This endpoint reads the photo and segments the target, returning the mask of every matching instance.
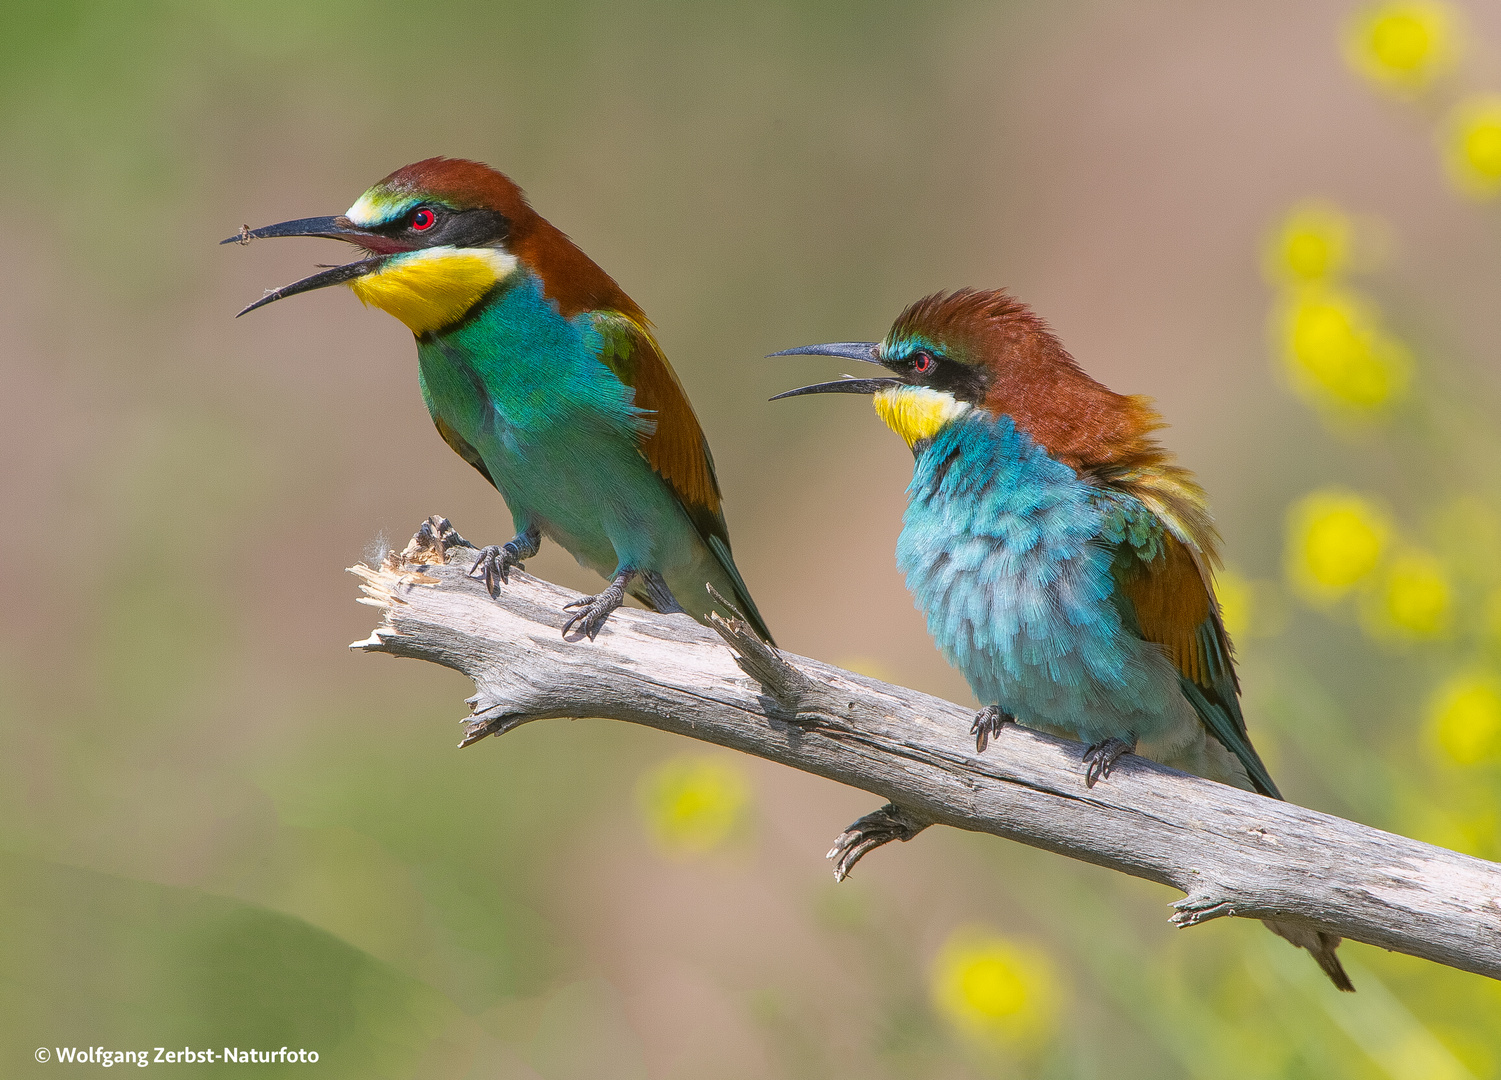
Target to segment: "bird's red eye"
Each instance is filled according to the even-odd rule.
[[[431,228],[436,222],[436,215],[430,208],[420,208],[413,213],[409,227],[415,231],[425,231]]]
[[[912,359],[913,371],[918,374],[928,374],[936,367],[936,360],[932,354],[924,350],[915,354]]]

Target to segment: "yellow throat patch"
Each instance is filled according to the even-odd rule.
[[[924,387],[901,386],[884,389],[873,396],[876,411],[883,421],[912,447],[920,441],[932,439],[950,422],[970,409],[970,404],[958,400],[948,393]]]
[[[460,319],[489,289],[516,270],[517,258],[496,248],[463,248],[439,247],[393,255],[379,270],[348,282],[351,289],[363,303],[387,311],[419,335],[442,328]]]

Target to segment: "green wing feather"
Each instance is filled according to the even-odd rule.
[[[647,412],[652,422],[641,434],[640,451],[656,472],[668,482],[701,537],[733,584],[737,595],[729,598],[766,642],[773,641],[734,563],[722,510],[721,495],[709,447],[683,388],[656,341],[647,322],[618,311],[601,311],[594,316],[594,326],[603,339],[602,360],[635,393],[634,406]]]
[[[1112,568],[1117,583],[1113,598],[1126,624],[1144,639],[1161,645],[1179,673],[1182,691],[1209,732],[1241,761],[1253,786],[1265,796],[1283,798],[1251,743],[1240,706],[1230,642],[1215,599],[1195,550],[1167,530],[1153,513],[1153,529],[1123,528]]]

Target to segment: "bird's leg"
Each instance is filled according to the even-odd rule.
[[[1085,779],[1086,787],[1092,788],[1099,779],[1108,778],[1119,758],[1136,750],[1137,741],[1134,736],[1129,741],[1113,736],[1089,746],[1081,759],[1087,766]]]
[[[988,705],[977,712],[970,733],[976,737],[976,754],[984,754],[991,737],[999,734],[1006,724],[1015,723],[1015,718],[995,705]]]
[[[579,614],[570,617],[563,627],[562,632],[565,638],[577,626],[592,642],[607,619],[623,602],[627,587],[639,571],[632,569],[623,569],[616,576],[608,588],[600,593],[565,605],[564,610],[582,608]]]
[[[647,571],[642,574],[645,599],[650,607],[660,613],[683,613],[684,609],[678,603],[661,575],[654,571]]]
[[[478,557],[468,572],[471,577],[482,578],[487,591],[493,596],[497,593],[497,583],[508,583],[509,570],[536,554],[540,546],[540,532],[536,526],[530,526],[502,546],[490,545],[480,550]]]
[[[842,881],[866,853],[894,840],[907,841],[927,827],[929,822],[921,820],[910,812],[894,804],[889,803],[878,810],[859,819],[838,836],[826,857],[835,861],[834,874],[837,881]]]

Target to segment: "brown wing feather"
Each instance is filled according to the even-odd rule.
[[[727,543],[727,531],[722,517],[720,492],[706,440],[684,390],[662,352],[640,307],[595,263],[564,234],[534,212],[516,192],[506,211],[512,222],[511,249],[543,280],[546,297],[558,304],[560,313],[569,318],[589,311],[606,342],[602,358],[635,393],[634,405],[649,412],[652,425],[642,436],[641,451],[653,468],[669,482],[703,536],[716,536]]]
[[[623,382],[635,389],[634,405],[647,412],[651,425],[642,435],[641,452],[656,471],[669,482],[701,533],[729,542],[721,508],[721,495],[708,445],[684,389],[644,321],[611,310],[598,315],[595,323],[606,340],[604,360]]]
[[[1213,612],[1216,632],[1224,657],[1229,655],[1228,646],[1207,586],[1190,549],[1170,533],[1163,532],[1163,554],[1149,563],[1137,562],[1135,571],[1126,575],[1120,585],[1134,607],[1139,630],[1144,639],[1161,645],[1180,673],[1202,687],[1212,688],[1218,666],[1208,654],[1200,629]]]
[[[1161,645],[1187,684],[1184,691],[1207,730],[1240,760],[1254,789],[1268,796],[1282,797],[1250,741],[1238,698],[1239,690],[1229,641],[1209,581],[1201,571],[1202,560],[1191,546],[1164,532],[1162,553],[1147,563],[1132,555],[1117,558],[1116,570],[1119,592],[1131,609],[1142,637]]]

